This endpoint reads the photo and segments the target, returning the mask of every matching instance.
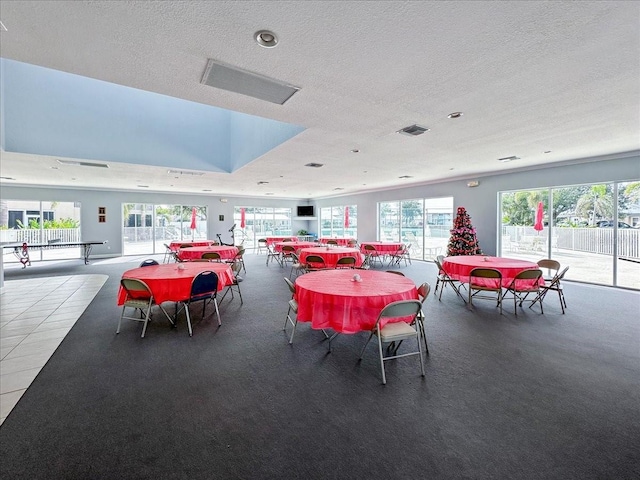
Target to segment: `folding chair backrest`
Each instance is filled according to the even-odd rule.
[[[386,270],[386,273],[391,273],[397,275],[404,276],[406,275],[402,272],[394,270]]]
[[[550,259],[542,259],[537,262],[537,265],[541,268],[552,270],[556,271],[556,272],[560,270],[560,264],[558,261]]]
[[[218,282],[218,277],[216,273],[212,271],[201,271],[193,280],[191,286],[190,300],[195,301],[203,299],[217,292]]]
[[[152,293],[150,289],[145,282],[137,279],[122,278],[120,283],[122,287],[126,292],[127,298],[139,300],[142,299],[148,299],[152,297]]]
[[[289,280],[288,278],[284,277],[284,279],[293,296],[294,292],[295,294],[295,287],[294,283]]]
[[[140,265],[140,267],[148,267],[146,266],[160,265],[158,264],[160,263],[153,259],[145,259]]]
[[[329,245],[338,245],[338,242],[335,240],[328,240],[326,243]]]
[[[364,250],[368,251],[370,253],[377,253],[377,248],[376,250],[375,246],[368,244],[364,244]]]
[[[500,289],[502,285],[501,284],[502,275],[500,271],[490,268],[475,268],[470,272],[469,277],[470,285],[473,286],[474,285],[473,278],[495,279],[496,281],[495,285],[486,285],[485,288],[493,288]]]
[[[520,272],[515,276],[509,288],[517,290],[533,284],[537,285],[537,281],[542,277],[542,271],[539,269],[528,269]],[[536,282],[531,282],[531,280],[536,280]]]
[[[567,266],[553,278],[550,285],[548,286],[556,286],[560,284],[560,282],[564,277],[569,268],[569,266]]]
[[[325,264],[324,258],[320,256],[316,255],[308,255],[305,260],[307,264],[311,265],[311,264],[324,266]]]
[[[217,252],[206,252],[201,255],[202,260],[203,259],[214,260],[220,260],[221,258],[220,254]]]
[[[418,294],[420,299],[423,304],[430,292],[431,287],[429,283],[425,282],[418,287]]]
[[[282,253],[284,253],[288,255],[292,253],[295,253],[295,249],[293,246],[289,245],[286,245],[282,246]]]
[[[337,266],[341,266],[345,265],[350,266],[354,266],[356,262],[356,258],[351,256],[348,256],[344,257],[340,257],[336,263]]]
[[[379,314],[376,324],[377,327],[381,319],[386,318],[411,317],[411,322],[418,315],[423,304],[417,300],[402,300],[400,301],[393,302],[385,306]]]
[[[242,264],[239,262],[232,262],[230,266],[234,274],[234,276],[237,276],[240,272],[242,268]]]

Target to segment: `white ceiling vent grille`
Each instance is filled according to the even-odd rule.
[[[402,129],[398,131],[398,133],[411,136],[417,136],[422,134],[427,131],[429,131],[429,128],[415,124],[410,126],[409,126]]]
[[[109,168],[108,164],[89,162],[83,161],[67,160],[57,159],[57,162],[63,165],[74,166],[96,167],[101,168]]]
[[[274,103],[282,105],[298,91],[299,87],[292,86],[280,81],[276,80],[254,73],[246,71],[209,59],[201,83],[210,86],[252,97]]]

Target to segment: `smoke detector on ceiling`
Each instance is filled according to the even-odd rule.
[[[397,131],[397,134],[398,133],[411,136],[417,136],[422,134],[425,132],[431,130],[428,128],[415,124],[410,126],[402,128],[402,129]]]

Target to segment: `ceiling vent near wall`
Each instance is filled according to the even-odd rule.
[[[427,131],[429,131],[429,128],[415,124],[410,126],[409,126],[402,129],[397,132],[398,133],[411,136],[417,136],[422,134]]]
[[[96,167],[101,168],[109,168],[108,164],[88,162],[84,161],[65,160],[57,159],[57,162],[63,165],[76,166]]]
[[[298,91],[299,87],[292,86],[280,81],[276,80],[209,59],[201,82],[202,84],[245,95],[273,103],[282,105]]]

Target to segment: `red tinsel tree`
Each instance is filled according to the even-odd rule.
[[[481,255],[482,253],[477,241],[475,228],[471,225],[471,220],[469,215],[464,207],[458,207],[456,216],[453,227],[450,231],[451,235],[448,246],[447,256],[470,255]]]

